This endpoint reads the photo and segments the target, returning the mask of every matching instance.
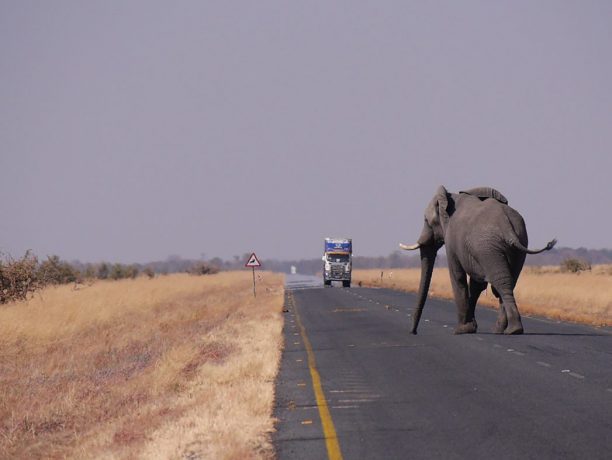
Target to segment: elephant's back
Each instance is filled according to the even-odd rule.
[[[508,233],[513,232],[524,246],[528,246],[528,236],[524,220],[518,211],[513,208],[494,199],[487,199],[479,203],[471,210],[470,215],[466,220],[468,224],[466,228],[476,232],[487,229],[485,232],[493,236],[500,238],[500,242],[507,242]]]

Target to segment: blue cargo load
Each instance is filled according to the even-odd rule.
[[[350,254],[352,253],[352,241],[349,239],[325,239],[325,245],[324,250],[326,253],[331,252],[340,252]]]

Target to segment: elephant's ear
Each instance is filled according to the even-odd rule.
[[[464,191],[460,191],[460,193],[463,193],[478,197],[482,200],[489,198],[493,198],[502,203],[507,205],[508,201],[504,195],[497,190],[490,187],[479,187]]]
[[[444,186],[439,186],[436,192],[436,197],[438,205],[438,211],[441,224],[443,228],[444,233],[446,233],[446,226],[448,222],[449,218],[448,205],[449,207],[448,192]]]

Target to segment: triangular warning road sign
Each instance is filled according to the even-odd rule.
[[[252,253],[249,258],[246,264],[245,263],[245,267],[261,267],[261,264],[258,259],[255,253]]]

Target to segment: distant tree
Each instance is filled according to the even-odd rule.
[[[110,271],[110,269],[107,263],[106,262],[102,262],[98,267],[97,274],[97,278],[103,280],[104,280],[108,279]]]
[[[398,268],[402,267],[402,254],[397,250],[390,254],[388,258],[389,260],[389,268]]]
[[[90,280],[96,278],[96,273],[95,266],[91,264],[87,264],[82,272],[82,273],[83,278]]]
[[[134,279],[138,276],[139,272],[139,268],[136,264],[132,264],[127,266],[123,266],[123,278],[127,278]]]
[[[119,280],[127,277],[127,271],[126,267],[119,263],[114,263],[110,270],[109,277],[114,280]]]
[[[38,269],[38,278],[44,281],[45,284],[63,284],[75,282],[80,277],[80,273],[67,262],[60,260],[59,256],[55,255],[46,257],[48,259],[41,263]]]
[[[209,262],[210,265],[219,269],[221,269],[223,266],[223,260],[218,257],[212,258]]]

